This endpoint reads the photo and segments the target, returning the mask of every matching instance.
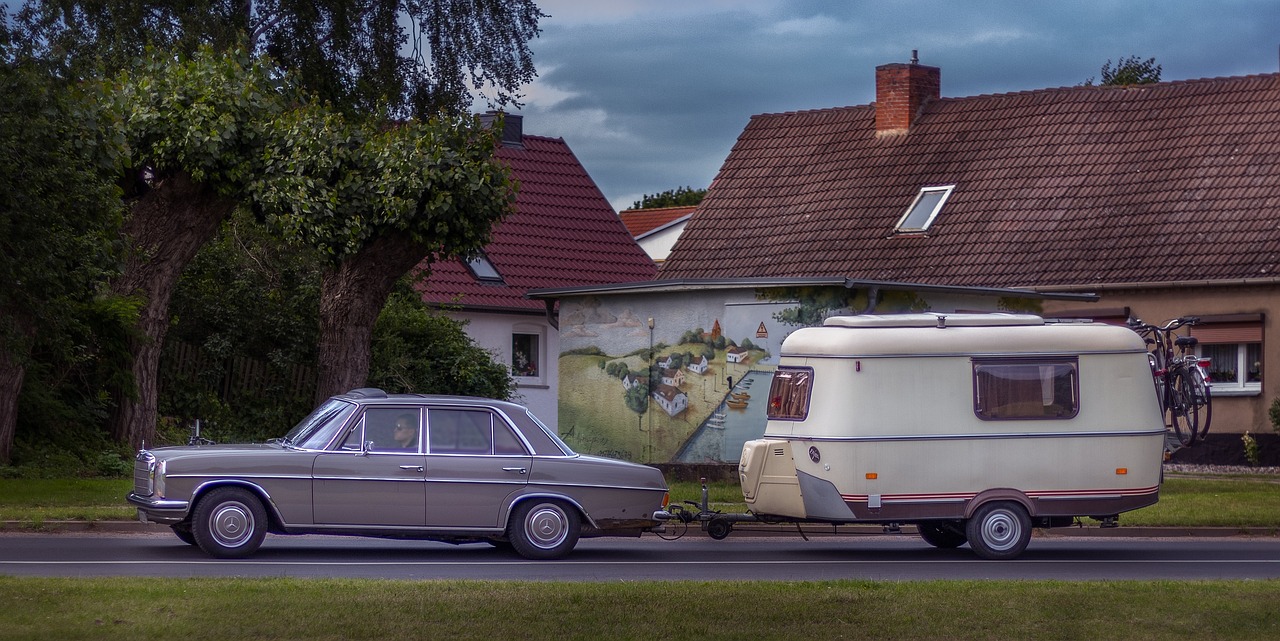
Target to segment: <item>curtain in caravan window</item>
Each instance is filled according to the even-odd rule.
[[[974,401],[975,413],[984,420],[1027,419],[1062,419],[1074,417],[1078,411],[1076,371],[1076,361],[1032,362],[1021,360],[974,359]]]

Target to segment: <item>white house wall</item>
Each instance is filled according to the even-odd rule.
[[[558,400],[557,396],[560,344],[559,333],[549,325],[544,317],[532,315],[468,312],[455,312],[448,314],[454,319],[467,321],[466,332],[481,347],[493,353],[495,362],[510,368],[512,360],[512,334],[517,333],[537,333],[540,337],[540,375],[535,378],[516,377],[517,390],[514,400],[526,406],[549,427],[558,429]]]

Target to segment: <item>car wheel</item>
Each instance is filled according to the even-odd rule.
[[[246,489],[235,487],[225,487],[212,490],[197,502],[192,522],[192,531],[196,544],[209,555],[219,558],[238,558],[248,556],[258,549],[265,537],[267,526],[267,515],[263,505],[256,495]]]
[[[562,557],[572,550],[580,536],[580,519],[575,509],[560,501],[552,500],[530,500],[518,505],[513,514],[509,525],[508,540],[517,553],[528,559],[553,559]]]
[[[967,540],[963,524],[957,521],[955,522],[942,522],[920,523],[916,525],[918,533],[927,544],[940,549],[952,549],[963,545]]]
[[[189,525],[175,525],[170,527],[176,536],[183,542],[189,545],[197,545],[197,544],[192,531]]]
[[[1030,518],[1027,512],[1021,505],[1011,502],[994,502],[981,505],[966,524],[965,530],[971,549],[980,557],[991,560],[1000,560],[1011,559],[1021,554],[1030,540],[1031,532]]]

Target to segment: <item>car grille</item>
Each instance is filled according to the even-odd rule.
[[[153,474],[155,467],[155,457],[150,453],[142,450],[135,459],[134,476],[134,493],[140,496],[150,496],[154,491],[154,478]]]

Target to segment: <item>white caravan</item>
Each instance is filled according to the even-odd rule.
[[[1165,435],[1143,339],[1127,328],[1088,322],[1052,322],[1030,314],[925,314],[830,317],[823,326],[797,330],[785,340],[768,398],[768,422],[763,438],[745,443],[739,468],[743,495],[756,521],[915,524],[925,542],[944,549],[968,543],[979,556],[991,559],[1013,558],[1023,551],[1034,527],[1061,527],[1084,515],[1113,526],[1119,513],[1153,504],[1158,500]]]

